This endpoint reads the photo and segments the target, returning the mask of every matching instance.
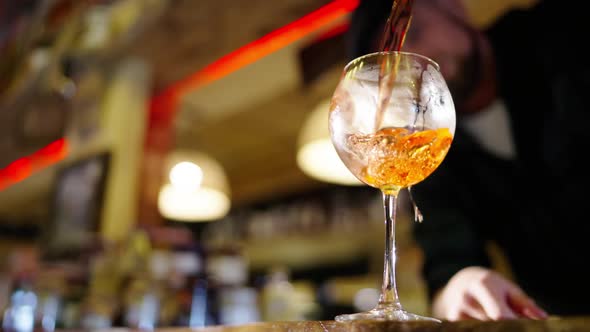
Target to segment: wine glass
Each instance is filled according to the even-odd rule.
[[[336,316],[335,321],[374,320],[412,321],[418,320],[441,321],[408,312],[403,309],[397,294],[395,268],[396,258],[395,235],[396,204],[399,192],[422,181],[438,167],[446,156],[452,142],[456,123],[454,106],[450,92],[437,64],[433,60],[417,54],[391,51],[368,54],[352,60],[345,68],[331,100],[329,116],[329,128],[332,142],[344,164],[362,182],[382,191],[385,216],[386,236],[382,290],[377,306],[370,311]]]

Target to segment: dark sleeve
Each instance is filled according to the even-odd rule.
[[[423,223],[414,223],[413,234],[424,255],[423,276],[427,285],[429,297],[446,284],[453,275],[463,268],[470,266],[491,266],[485,250],[486,240],[488,236],[487,226],[492,218],[486,218],[492,215],[494,192],[503,190],[494,183],[501,175],[496,173],[493,163],[494,158],[485,153],[467,136],[458,129],[451,150],[439,168],[422,182],[412,188],[412,193],[424,217]]]
[[[491,266],[484,247],[488,240],[506,240],[511,228],[511,217],[515,210],[513,204],[522,198],[516,196],[514,170],[510,164],[486,154],[466,135],[458,129],[451,150],[439,168],[429,177],[413,188],[413,194],[424,216],[423,224],[414,224],[414,236],[424,255],[423,273],[430,297],[446,283],[460,269],[470,266]],[[574,64],[583,63],[584,53],[580,49],[588,28],[582,1],[557,1],[545,0],[529,10],[516,10],[506,14],[487,32],[493,42],[498,58],[517,65],[513,67],[505,66],[504,61],[499,63],[504,85],[501,91],[511,100],[515,99],[524,100],[524,104],[510,104],[522,112],[512,118],[513,124],[522,117],[522,128],[531,123],[530,114],[524,110],[541,110],[547,103],[539,96],[552,95],[548,89],[535,88],[546,76],[577,77],[580,82],[583,70]],[[517,141],[527,142],[526,149],[519,151],[521,159],[533,150],[526,138],[535,137],[527,133],[531,130],[516,132]],[[521,67],[525,63],[535,71],[526,73]],[[564,99],[570,104],[577,100],[573,94]],[[528,87],[531,92],[530,98],[522,98],[526,95],[524,87]],[[578,121],[582,125],[588,121]],[[536,62],[531,61],[532,54]],[[567,128],[571,131],[572,123]]]

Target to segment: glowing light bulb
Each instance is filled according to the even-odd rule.
[[[197,165],[191,162],[185,161],[177,163],[171,170],[169,176],[170,182],[177,190],[184,191],[195,191],[200,187],[203,180],[203,172],[201,168]]]

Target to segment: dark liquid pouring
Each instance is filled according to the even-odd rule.
[[[400,51],[402,47],[407,31],[410,25],[413,2],[413,0],[394,0],[391,13],[386,23],[385,29],[381,40],[380,49],[382,51]]]
[[[386,22],[385,27],[380,44],[380,50],[384,52],[391,51],[400,51],[403,45],[404,40],[411,21],[412,8],[414,0],[394,0],[391,13]],[[382,119],[388,105],[396,78],[398,62],[396,57],[392,63],[391,58],[385,57],[380,67],[379,80],[379,88],[377,110],[377,117],[375,123],[375,131],[380,130]]]
[[[388,51],[401,51],[406,34],[410,26],[412,15],[412,9],[414,0],[394,0],[391,12],[386,23],[380,45],[380,50],[385,52]],[[377,109],[377,115],[375,123],[375,132],[380,129],[383,116],[388,105],[396,78],[398,62],[396,61],[392,62],[386,58],[381,66],[379,77],[379,89]],[[410,200],[413,206],[415,222],[423,222],[423,216],[415,202],[411,191],[411,187],[407,187]]]

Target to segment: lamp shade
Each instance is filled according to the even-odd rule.
[[[169,179],[162,187],[159,193],[158,202],[159,211],[164,217],[175,220],[192,222],[216,220],[224,217],[228,212],[231,206],[229,185],[223,167],[215,160],[206,154],[189,150],[176,150],[168,156],[165,169],[165,178]]]
[[[341,160],[332,144],[329,133],[328,118],[330,99],[326,99],[319,103],[313,111],[309,114],[305,120],[299,135],[298,140],[297,162],[300,169],[307,175],[315,179],[325,182],[343,185],[363,185],[346,167]]]

